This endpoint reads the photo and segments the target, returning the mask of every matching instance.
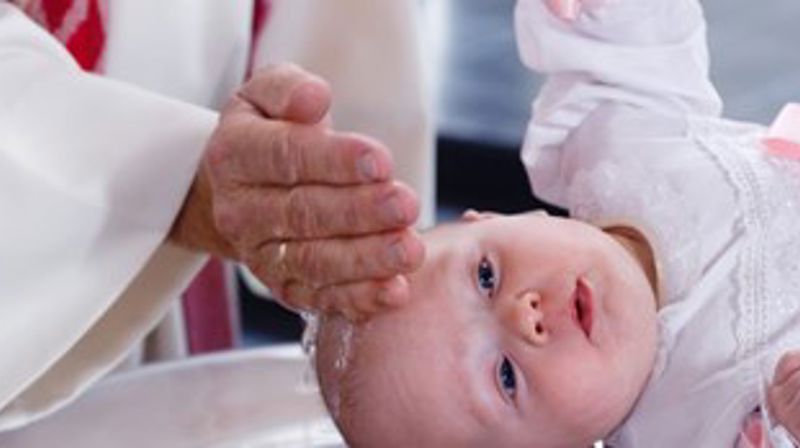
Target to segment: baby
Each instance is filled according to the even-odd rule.
[[[580,222],[536,214],[500,216],[468,212],[460,223],[442,226],[426,234],[426,265],[408,279],[414,302],[400,310],[376,318],[353,331],[347,368],[337,379],[336,357],[346,355],[336,347],[349,326],[343,322],[324,322],[318,339],[317,358],[322,389],[350,446],[446,447],[455,446],[587,446],[614,428],[628,412],[652,369],[656,342],[656,301],[647,273],[652,271],[652,260],[637,235],[625,228],[602,230]]]
[[[523,62],[549,77],[536,102],[522,155],[535,191],[542,198],[568,209],[574,220],[535,213],[513,216],[468,212],[460,222],[439,227],[425,234],[426,263],[408,279],[413,301],[405,307],[353,326],[342,318],[323,318],[317,336],[316,366],[323,397],[347,442],[353,447],[585,447],[600,439],[615,447],[735,447],[741,426],[760,409],[769,424],[763,426],[767,439],[777,446],[791,446],[788,434],[774,430],[769,411],[791,430],[800,414],[800,369],[797,356],[780,357],[800,345],[800,201],[800,164],[784,156],[793,154],[790,129],[777,126],[774,134],[759,126],[720,119],[720,101],[708,78],[703,15],[698,0],[616,0],[573,2],[519,0],[516,13],[518,39]]]

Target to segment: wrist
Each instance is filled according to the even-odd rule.
[[[168,239],[174,243],[190,250],[207,253],[224,258],[233,259],[238,259],[238,253],[234,248],[217,230],[213,215],[213,206],[211,185],[202,165],[196,176],[180,210],[169,232]]]

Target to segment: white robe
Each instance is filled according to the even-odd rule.
[[[110,0],[103,78],[81,72],[64,48],[10,4],[0,1],[0,252],[0,430],[20,426],[65,404],[111,368],[139,338],[151,328],[201,265],[204,258],[163,242],[190,184],[207,140],[217,123],[216,110],[241,82],[250,51],[251,0],[202,1]],[[362,0],[341,1],[337,14],[317,15],[327,2],[276,0],[273,23],[293,28],[295,35],[275,36],[276,31],[267,32],[259,46],[258,63],[292,58],[331,78],[336,97],[334,119],[338,128],[362,130],[383,139],[394,150],[401,176],[420,192],[427,210],[432,210],[431,136],[412,21],[413,2],[393,2],[384,10],[364,10]],[[323,23],[331,31],[334,23],[346,30],[322,43],[317,32]],[[309,50],[326,46],[336,45],[336,54],[307,55]],[[375,63],[381,70],[353,72],[364,59]],[[380,25],[393,30],[385,35],[364,35]],[[345,27],[345,19],[374,26]],[[361,85],[347,79],[356,74],[362,77]],[[351,114],[338,120],[338,110]],[[360,38],[371,45],[355,45]],[[280,52],[290,44],[298,48]]]
[[[698,0],[622,0],[602,2],[571,24],[551,16],[542,0],[520,0],[517,12],[518,40],[523,61],[549,77],[536,101],[522,156],[536,194],[569,210],[573,216],[601,226],[630,225],[644,233],[653,247],[659,278],[658,293],[665,306],[659,311],[660,343],[657,361],[649,381],[632,413],[609,440],[614,447],[732,447],[746,416],[765,401],[763,387],[771,378],[777,358],[787,350],[800,348],[800,241],[796,223],[800,220],[800,163],[770,157],[763,148],[764,127],[751,124],[730,122],[719,117],[721,104],[708,76],[708,60],[703,16]]]

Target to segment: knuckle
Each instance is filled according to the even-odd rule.
[[[281,126],[275,133],[274,140],[265,145],[269,150],[271,154],[270,160],[272,167],[272,171],[280,178],[276,180],[291,184],[296,183],[295,168],[293,165],[292,144],[293,138],[293,132],[291,126]]]
[[[315,294],[313,305],[316,310],[323,312],[330,312],[336,310],[340,295],[339,287],[332,286],[321,288]]]
[[[314,244],[299,244],[295,253],[293,268],[293,272],[298,273],[302,273],[304,277],[310,280],[313,284],[320,280],[322,275],[322,264],[318,255],[314,249]]]
[[[344,226],[352,231],[357,231],[361,227],[362,223],[362,217],[359,211],[361,208],[350,205],[342,208],[342,212],[340,215],[342,219]]]
[[[207,167],[211,176],[218,179],[225,177],[227,172],[226,167],[227,163],[231,156],[230,145],[226,144],[224,132],[217,132],[211,139],[208,145],[205,158]]]
[[[309,236],[313,235],[316,226],[313,211],[306,195],[302,193],[302,190],[296,189],[292,189],[287,193],[284,211],[288,225],[293,234],[305,236]]]
[[[370,241],[368,244],[365,244],[355,250],[348,261],[348,269],[356,276],[368,276],[373,275],[373,272],[379,263],[378,264],[370,263],[370,260],[374,260],[378,259],[377,254],[378,249],[374,243]]]
[[[238,241],[242,238],[243,220],[244,222],[243,215],[237,207],[223,204],[214,207],[214,218],[215,224],[220,233],[226,237],[234,241]]]
[[[241,155],[240,148],[243,136],[247,136],[251,131],[243,120],[238,120],[228,119],[221,121],[219,126],[212,135],[208,142],[205,157],[205,162],[212,176],[220,179],[224,179],[230,177],[235,168],[234,164]]]
[[[285,155],[287,162],[287,174],[289,178],[289,182],[293,184],[299,181],[301,174],[304,161],[306,134],[303,128],[298,126],[288,126],[285,136]]]

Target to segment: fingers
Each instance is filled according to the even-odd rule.
[[[407,302],[409,292],[407,280],[404,276],[396,276],[389,279],[348,283],[328,286],[316,289],[294,282],[284,288],[282,302],[289,307],[297,309],[311,309],[326,313],[343,315],[352,322],[358,322],[367,319],[377,313],[398,307]]]
[[[296,282],[318,288],[328,285],[393,277],[399,274],[411,272],[420,265],[424,257],[424,248],[420,238],[413,230],[405,229],[400,231],[361,237],[353,239],[329,239],[287,242],[271,242],[263,245],[248,264],[253,267],[260,278],[267,280],[267,284],[284,286],[291,282]],[[274,260],[280,258],[280,265],[277,269],[273,263],[263,263],[262,260]],[[279,258],[279,250],[284,252]]]
[[[779,361],[775,369],[775,373],[773,381],[773,385],[780,385],[792,377],[792,375],[800,370],[800,352],[792,352],[784,355]]]
[[[388,304],[401,303],[409,292],[403,275],[421,264],[424,250],[419,236],[408,228],[417,218],[419,207],[414,193],[407,186],[392,181],[393,163],[389,150],[378,141],[356,134],[335,132],[326,125],[331,101],[330,88],[324,81],[294,65],[282,64],[258,71],[228,104],[208,145],[204,165],[213,195],[213,216],[216,227],[255,274],[283,297],[290,306],[336,310],[353,318],[370,313]]]
[[[758,411],[754,411],[747,417],[737,440],[736,448],[761,448],[764,441],[764,424],[762,414]]]
[[[800,437],[800,352],[794,352],[786,355],[779,361],[773,383],[768,389],[767,397],[770,410],[776,420],[796,438]]]
[[[265,120],[253,115],[239,114],[235,120],[230,120],[212,140],[207,158],[207,164],[214,178],[233,185],[258,185],[291,186],[303,183],[318,183],[332,185],[347,185],[383,181],[390,178],[393,170],[393,162],[389,150],[378,141],[356,134],[336,132],[322,128]]]
[[[220,203],[215,211],[219,217],[217,224],[223,234],[228,235],[246,246],[254,246],[269,240],[296,240],[353,236],[390,231],[409,226],[415,222],[419,213],[419,205],[415,194],[409,187],[397,182],[379,183],[342,188],[312,185],[296,187],[291,189],[255,189],[243,190],[231,200]]]
[[[252,104],[263,114],[268,117],[308,124],[317,124],[326,116],[331,104],[331,93],[328,84],[322,79],[307,72],[294,64],[281,64],[267,67],[256,72],[240,91],[239,95],[246,101]]]

